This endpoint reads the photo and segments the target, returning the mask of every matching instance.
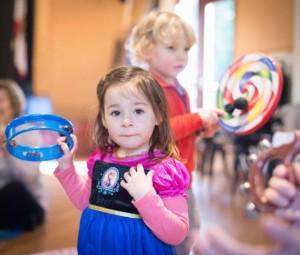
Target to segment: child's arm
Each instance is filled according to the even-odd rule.
[[[152,177],[153,178],[154,171],[149,171],[147,175],[145,175],[143,165],[138,164],[137,169],[134,168],[130,168],[129,172],[124,174],[124,179],[121,183],[121,186],[126,189],[133,198],[132,202],[141,215],[145,223],[159,239],[166,243],[173,245],[179,244],[186,236],[189,230],[188,211],[186,200],[181,194],[162,198],[158,195],[153,187]],[[174,171],[173,173],[173,178],[181,178],[185,179],[185,175],[181,175]],[[188,177],[185,183],[188,183],[189,179]],[[183,171],[184,174],[189,174],[185,171]]]
[[[81,212],[88,205],[89,197],[91,190],[91,179],[89,176],[85,178],[77,173],[75,169],[74,163],[74,159],[78,144],[77,139],[75,135],[72,136],[74,144],[74,148],[70,151],[67,144],[64,142],[66,137],[62,137],[58,139],[58,143],[65,154],[58,160],[58,167],[55,169],[54,174],[58,179],[62,185],[66,192],[68,196],[76,208],[78,208]]]
[[[88,206],[90,193],[91,191],[91,178],[88,176],[85,178],[76,172],[74,165],[73,165],[68,169],[66,170],[61,172],[58,167],[55,169],[54,174],[62,185],[68,196],[72,202],[75,207],[81,211],[82,211]]]
[[[153,232],[158,238],[164,242],[172,245],[176,245],[182,242],[188,233],[189,229],[188,210],[186,200],[183,196],[179,195],[180,196],[172,197],[162,198],[157,194],[153,188],[144,197],[137,201],[133,201],[133,203],[138,210],[142,217],[145,223]]]
[[[173,132],[175,141],[177,141],[194,134],[202,127],[202,120],[198,114],[196,113],[187,113],[187,114],[175,116],[170,118],[170,122],[171,128]]]
[[[223,110],[217,109],[213,109],[209,110],[202,110],[196,113],[191,113],[180,115],[175,116],[170,118],[171,127],[173,131],[175,140],[179,140],[187,136],[189,136],[198,131],[203,131],[204,137],[211,137],[217,132],[218,128],[218,121],[220,117],[226,114]]]

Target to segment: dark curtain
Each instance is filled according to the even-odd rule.
[[[21,87],[24,91],[27,96],[32,94],[32,75],[33,37],[33,28],[34,0],[27,0],[27,5],[26,28],[25,34],[27,46],[27,58],[28,72],[25,77],[19,77],[15,68],[13,59],[14,55],[13,40],[13,20],[14,0],[0,0],[0,78],[9,78],[15,80]]]
[[[13,22],[13,7],[14,1],[8,0],[0,0],[0,78],[13,78],[14,74],[13,65],[13,52],[11,47],[11,43]]]

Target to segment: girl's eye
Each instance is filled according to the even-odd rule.
[[[119,116],[120,114],[120,112],[118,111],[114,111],[110,114],[113,116]]]
[[[185,51],[188,52],[190,51],[190,48],[185,48]]]
[[[145,112],[141,109],[136,109],[135,112],[139,115]]]
[[[167,49],[172,50],[176,49],[172,46],[168,46]]]

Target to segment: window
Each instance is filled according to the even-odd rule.
[[[218,83],[222,76],[233,60],[235,25],[235,1],[231,0],[212,1],[205,5],[204,12],[204,34],[203,63],[203,77],[202,81],[203,101],[203,108],[214,108],[216,101],[211,99],[216,97],[216,92],[218,87]]]

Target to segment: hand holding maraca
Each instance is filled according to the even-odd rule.
[[[295,131],[293,132],[276,132],[273,137],[273,141],[271,146],[260,153],[251,165],[249,174],[250,192],[251,199],[258,209],[263,212],[272,212],[278,208],[276,207],[285,208],[292,208],[296,207],[300,211],[300,203],[294,201],[297,196],[297,192],[299,188],[300,178],[300,164],[293,165],[300,151],[300,131]],[[265,169],[274,159],[281,164],[276,166],[271,177],[266,187],[263,173]]]
[[[300,163],[296,163],[292,165],[294,174],[295,182],[290,182],[289,179],[290,172],[290,168],[283,165],[278,165],[275,169],[272,177],[269,182],[269,185],[264,192],[264,196],[267,201],[277,207],[276,208],[275,213],[279,216],[289,221],[300,221],[300,190],[299,186],[300,180]]]

